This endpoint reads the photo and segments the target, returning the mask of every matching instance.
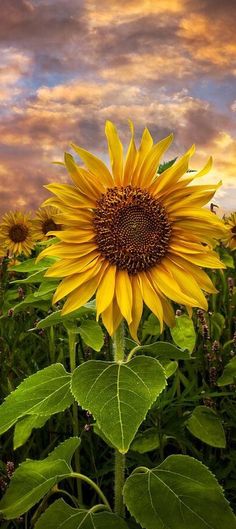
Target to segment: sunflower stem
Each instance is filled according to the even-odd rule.
[[[75,370],[76,366],[76,335],[74,329],[67,329],[68,334],[69,346],[70,366],[71,374]],[[79,437],[79,431],[78,410],[78,406],[75,401],[72,405],[72,416],[73,434],[75,437]],[[81,469],[80,460],[80,452],[78,447],[75,452],[74,457],[75,467],[76,473],[80,474]],[[81,506],[83,502],[82,491],[82,486],[81,481],[77,481],[77,494],[79,503]]]
[[[125,509],[123,499],[123,489],[125,477],[125,455],[120,453],[118,450],[115,450],[115,472],[114,495],[114,509],[116,514],[124,518],[125,513]],[[114,334],[113,343],[114,359],[116,363],[120,363],[124,361],[124,323],[122,322],[117,330]]]

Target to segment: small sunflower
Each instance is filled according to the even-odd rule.
[[[228,227],[228,231],[227,244],[232,250],[235,250],[236,248],[236,212],[234,212],[227,218],[226,219],[226,226]]]
[[[18,211],[15,212],[11,211],[4,215],[1,221],[0,226],[0,244],[4,252],[8,253],[7,252],[15,257],[21,254],[23,254],[27,256],[31,254],[31,252],[35,245],[35,240],[33,236],[32,223],[31,215],[29,213],[25,213]]]
[[[212,164],[211,158],[200,172],[188,174],[186,178],[182,178],[188,169],[189,158],[194,154],[194,147],[158,176],[157,172],[161,157],[172,141],[172,134],[154,145],[148,129],[144,130],[139,148],[135,144],[133,126],[131,122],[131,138],[125,160],[123,160],[123,147],[115,127],[111,122],[107,122],[105,130],[112,169],[111,173],[104,163],[92,154],[82,148],[72,145],[86,167],[78,166],[70,154],[65,153],[65,165],[73,180],[73,185],[61,184],[52,184],[45,186],[57,196],[44,202],[60,209],[63,220],[64,229],[56,234],[60,242],[42,251],[40,258],[46,255],[58,256],[59,260],[48,269],[46,276],[63,278],[56,291],[53,299],[54,303],[67,296],[62,313],[67,314],[82,306],[96,293],[97,317],[101,316],[108,333],[113,334],[123,318],[127,321],[132,337],[137,340],[137,330],[145,303],[161,322],[165,321],[170,327],[175,323],[174,313],[170,300],[185,305],[190,312],[192,306],[207,309],[207,303],[202,290],[214,293],[216,289],[202,267],[213,268],[225,268],[212,248],[212,243],[226,231],[221,220],[208,210],[202,208],[212,197],[219,185],[189,185],[194,179],[208,173]]]
[[[56,218],[60,215],[58,209],[51,206],[47,206],[44,208],[39,208],[33,220],[34,232],[35,239],[38,241],[48,240],[49,236],[48,233],[52,231],[56,231],[61,229],[61,225]]]

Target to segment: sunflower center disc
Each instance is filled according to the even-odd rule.
[[[44,221],[42,226],[42,230],[45,235],[50,231],[56,231],[58,230],[58,226],[57,225],[53,220],[54,219],[48,219]]]
[[[126,269],[129,274],[135,274],[140,271],[149,269],[161,260],[165,255],[168,249],[171,232],[171,226],[164,208],[161,204],[146,191],[142,189],[129,186],[125,187],[116,187],[109,189],[98,201],[93,220],[96,233],[96,239],[99,250],[104,257],[121,269]]]
[[[26,239],[29,231],[27,226],[23,224],[19,223],[12,226],[9,231],[9,238],[15,243],[24,242]]]

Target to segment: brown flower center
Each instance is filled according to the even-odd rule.
[[[236,226],[233,226],[232,230],[231,228],[232,233],[236,235]]]
[[[56,224],[52,218],[50,218],[44,221],[42,226],[42,230],[45,235],[50,231],[58,231],[60,229],[59,225]]]
[[[16,223],[18,224],[14,224],[9,230],[9,238],[15,243],[24,242],[26,239],[28,235],[29,231],[27,226],[21,223]]]
[[[165,255],[168,249],[171,232],[171,226],[164,208],[161,204],[146,191],[142,189],[129,186],[125,187],[115,187],[107,190],[98,201],[93,220],[96,233],[96,239],[99,250],[103,256],[120,269],[126,269],[129,274],[135,274],[143,270],[147,270],[159,262]]]

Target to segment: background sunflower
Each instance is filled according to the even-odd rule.
[[[86,168],[77,165],[70,154],[65,153],[65,165],[71,175],[74,185],[52,184],[45,186],[57,196],[49,199],[44,203],[59,208],[63,219],[64,230],[51,233],[59,237],[60,242],[44,250],[40,256],[53,255],[61,258],[47,272],[46,276],[63,278],[56,291],[53,299],[54,303],[67,296],[62,312],[66,314],[82,306],[96,293],[97,318],[101,314],[103,322],[111,336],[123,318],[127,321],[132,337],[136,339],[144,302],[158,318],[162,326],[164,321],[171,327],[174,323],[174,312],[169,300],[185,305],[189,311],[195,306],[207,310],[207,302],[202,290],[215,293],[216,289],[201,267],[214,268],[225,267],[211,247],[215,240],[225,234],[223,222],[215,215],[202,207],[212,198],[219,185],[188,185],[198,178],[207,173],[213,164],[211,158],[200,172],[183,177],[188,169],[189,160],[194,152],[194,147],[161,174],[157,175],[161,157],[172,141],[172,134],[154,145],[148,129],[144,130],[139,148],[135,145],[133,125],[131,123],[131,137],[125,160],[123,156],[123,147],[114,124],[108,121],[105,128],[112,171],[110,172],[104,163],[92,154],[82,148],[72,145],[82,160]]]
[[[33,231],[35,240],[40,241],[47,240],[50,236],[47,234],[51,231],[56,231],[61,229],[60,221],[57,218],[59,213],[58,209],[51,206],[47,206],[44,208],[39,208],[36,212],[35,217],[33,220]]]
[[[227,244],[232,250],[236,249],[236,213],[234,212],[227,218],[226,219],[226,225],[228,228],[228,233]]]
[[[23,254],[27,256],[31,254],[31,252],[35,245],[35,239],[33,235],[32,217],[30,213],[26,213],[18,211],[15,212],[11,211],[4,215],[0,224],[0,244],[4,251],[8,252],[12,255],[17,256]]]

